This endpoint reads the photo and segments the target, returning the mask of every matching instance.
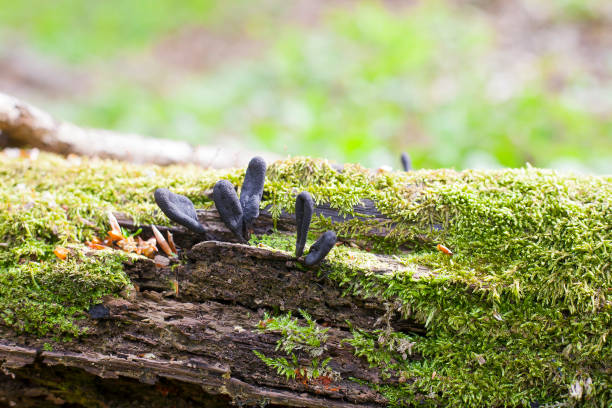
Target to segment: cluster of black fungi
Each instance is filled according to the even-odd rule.
[[[221,180],[216,183],[213,190],[213,200],[222,220],[240,242],[247,243],[254,220],[259,216],[259,208],[263,192],[266,170],[266,162],[260,157],[255,157],[249,162],[239,198],[232,183],[227,180]],[[207,237],[206,230],[199,222],[194,205],[189,198],[172,192],[165,188],[157,188],[154,194],[155,201],[164,214],[171,220],[202,236]],[[302,257],[314,209],[314,202],[310,194],[304,191],[297,196],[295,206],[297,228],[296,251],[296,258]],[[313,266],[319,264],[331,250],[337,241],[337,237],[335,231],[326,231],[311,247],[303,262],[307,266]]]
[[[225,224],[241,243],[247,243],[254,220],[259,216],[259,209],[264,187],[266,168],[266,162],[260,157],[254,157],[249,161],[239,199],[233,185],[227,180],[221,180],[216,183],[213,190],[213,200],[221,218]],[[199,223],[194,205],[189,198],[172,192],[165,188],[157,188],[154,194],[155,201],[166,216],[173,221],[206,238],[207,234],[205,228]],[[296,198],[295,209],[297,229],[296,248],[295,254],[298,259],[304,254],[305,245],[314,209],[314,202],[309,192],[303,191]],[[336,232],[330,230],[323,233],[315,243],[311,246],[308,254],[304,259],[304,264],[308,266],[316,265],[321,262],[334,246],[337,240]],[[404,172],[412,169],[411,160],[407,153],[402,153],[401,161]]]
[[[266,170],[266,162],[260,157],[255,157],[249,162],[239,199],[233,185],[228,180],[221,180],[216,183],[213,190],[213,200],[222,220],[237,238],[243,243],[247,242],[253,222],[259,215],[260,202],[262,197]],[[154,193],[154,199],[161,210],[169,219],[185,227],[191,231],[207,239],[206,229],[199,223],[194,205],[190,199],[182,195],[173,193],[165,188],[158,188]],[[314,209],[314,202],[311,195],[304,190],[296,197],[295,208],[297,233],[295,254],[297,258],[301,258],[304,252],[307,237]],[[334,231],[329,230],[322,234],[319,238],[310,248],[309,252],[303,261],[306,266],[313,266],[319,264],[331,250],[337,241],[337,237]],[[109,318],[109,310],[99,303],[91,307],[89,311],[92,318],[97,319]],[[401,160],[404,171],[411,171],[411,159],[406,153],[402,153]]]

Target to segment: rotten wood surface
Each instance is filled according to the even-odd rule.
[[[150,163],[163,165],[192,163],[204,167],[224,168],[244,166],[255,153],[270,161],[278,157],[265,151],[256,153],[222,146],[193,146],[186,142],[146,137],[139,135],[122,133],[99,129],[85,128],[55,118],[43,110],[9,95],[0,92],[0,147],[14,146],[19,147],[31,147],[64,155],[73,154],[114,159],[138,163]]]
[[[352,347],[342,341],[350,336],[346,321],[357,327],[371,328],[384,325],[384,307],[354,297],[343,297],[334,283],[318,276],[317,271],[305,269],[286,253],[240,244],[205,240],[187,251],[184,264],[159,267],[151,260],[139,260],[125,267],[138,290],[119,298],[107,297],[102,304],[109,314],[103,319],[84,321],[94,327],[91,333],[77,342],[63,343],[17,335],[0,326],[0,397],[0,404],[30,407],[62,405],[96,407],[231,406],[356,407],[378,407],[387,405],[385,399],[374,390],[349,379],[353,378],[380,384],[379,369],[370,368],[366,360],[354,356]],[[333,358],[329,366],[340,375],[339,380],[287,380],[265,365],[252,351],[258,351],[270,357],[285,355],[275,349],[279,334],[258,331],[264,311],[304,309],[330,330],[325,355]],[[423,334],[425,329],[412,322],[392,321],[394,327]],[[298,353],[300,365],[309,365],[308,355]],[[390,260],[385,270],[402,267]],[[53,343],[53,350],[44,350],[44,342]],[[398,381],[391,377],[386,383]]]
[[[68,405],[77,407],[86,406],[183,407],[212,406],[378,407],[387,405],[384,397],[373,389],[352,380],[356,379],[373,383],[394,383],[398,378],[379,378],[379,368],[370,368],[366,360],[354,356],[352,346],[342,341],[350,337],[349,326],[371,329],[388,327],[418,335],[426,335],[425,327],[412,321],[400,319],[391,312],[388,305],[352,296],[342,296],[342,290],[317,269],[305,268],[300,261],[289,253],[236,243],[234,237],[220,219],[216,210],[198,210],[198,217],[211,237],[199,236],[179,226],[159,227],[173,233],[181,254],[181,260],[162,267],[151,260],[143,259],[125,266],[136,290],[119,298],[107,298],[103,303],[105,318],[82,322],[93,327],[90,333],[78,341],[63,343],[16,334],[0,325],[0,407],[13,402],[25,407]],[[329,328],[328,348],[323,356],[333,357],[329,367],[339,374],[339,380],[289,380],[264,364],[252,351],[256,350],[270,357],[287,357],[275,348],[280,335],[257,330],[265,313],[305,310],[320,324]],[[356,216],[378,219],[381,225],[390,226],[390,221],[378,212],[373,202],[365,200],[356,209]],[[271,214],[264,210],[256,221],[253,233],[268,234],[273,226]],[[404,266],[391,258],[379,255],[379,265],[373,273],[403,270]],[[283,213],[276,223],[277,230],[291,234],[295,229],[295,215]],[[351,219],[325,205],[317,207],[316,212],[341,222]],[[117,214],[121,226],[131,229],[142,227],[145,238],[151,235],[151,226],[138,226],[128,217]],[[309,366],[309,355],[298,353],[300,366]],[[52,350],[44,349],[44,343],[54,344]],[[371,233],[376,236],[382,230],[374,228]]]
[[[199,221],[207,231],[207,236],[202,236],[191,231],[182,226],[175,224],[169,227],[165,226],[156,226],[164,234],[168,231],[172,233],[176,243],[182,247],[189,248],[205,239],[229,242],[238,242],[237,238],[222,221],[217,210],[213,208],[208,210],[200,209],[196,210]],[[394,223],[378,211],[374,201],[367,199],[363,199],[360,204],[354,207],[355,215],[341,215],[327,203],[322,203],[315,206],[314,214],[328,218],[335,223],[344,222],[356,218],[367,220],[375,226],[370,229],[367,234],[374,237],[383,237],[394,227]],[[294,233],[296,229],[295,215],[282,211],[278,219],[274,222],[272,215],[267,209],[263,209],[253,225],[252,233],[258,235],[269,234],[275,229],[281,232]],[[136,224],[128,215],[120,213],[114,213],[121,226],[131,230],[141,228],[146,235],[152,235],[150,226]]]

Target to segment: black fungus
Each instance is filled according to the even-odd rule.
[[[327,231],[321,235],[321,236],[311,247],[309,253],[306,257],[304,261],[305,265],[310,266],[316,265],[321,262],[330,251],[336,243],[337,239],[336,233],[333,231]]]
[[[297,227],[296,252],[296,257],[300,257],[303,253],[314,208],[314,203],[312,197],[308,192],[304,191],[297,196],[295,206],[296,221]]]
[[[221,218],[225,224],[241,241],[245,241],[242,231],[243,231],[243,211],[239,200],[233,185],[228,180],[220,180],[215,185],[213,191],[213,200]]]
[[[205,235],[207,230],[199,223],[194,206],[190,199],[182,195],[173,193],[165,188],[158,188],[154,193],[154,197],[157,204],[166,216],[170,219],[194,232]]]
[[[253,222],[259,215],[259,209],[264,187],[266,171],[266,162],[260,157],[256,156],[250,160],[246,172],[240,195],[240,204],[242,208],[243,218],[243,237],[248,236],[248,232]]]
[[[297,235],[296,240],[296,249],[295,253],[297,258],[300,258],[303,254],[314,209],[314,202],[310,193],[303,191],[296,198],[295,207]],[[319,264],[331,250],[337,241],[337,237],[335,231],[326,231],[311,247],[308,254],[304,260],[304,264],[308,266],[313,266]]]
[[[97,304],[90,307],[88,312],[91,318],[94,319],[105,319],[110,317],[110,312],[108,308],[107,308],[101,304]]]
[[[405,172],[412,170],[412,165],[410,156],[406,153],[404,151],[401,155],[401,161],[404,171],[407,171]]]

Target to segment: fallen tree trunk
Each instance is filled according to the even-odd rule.
[[[40,157],[7,158],[0,175],[0,322],[0,407],[95,407],[290,406],[303,407],[470,406],[604,405],[609,399],[610,349],[607,338],[610,325],[610,277],[612,180],[608,177],[564,176],[538,169],[471,172],[433,171],[382,173],[347,165],[341,174],[321,160],[297,159],[270,164],[264,188],[264,203],[249,245],[237,243],[206,196],[220,176],[239,187],[242,175],[238,169],[222,174],[189,167],[163,168],[84,160],[72,161],[41,153]],[[295,221],[291,211],[296,192],[308,189],[318,201],[312,229],[337,231],[339,242],[319,267],[309,268],[293,256]],[[113,208],[122,227],[150,239],[154,223],[164,233],[173,232],[179,256],[150,259],[116,250],[97,250],[86,241],[109,232],[105,214]],[[207,237],[198,236],[161,218],[151,196],[155,188],[167,186],[193,200]]]
[[[135,163],[149,163],[162,165],[191,163],[204,167],[224,168],[241,166],[247,163],[253,153],[219,146],[193,146],[185,142],[162,139],[149,138],[134,134],[124,134],[107,130],[84,128],[54,118],[49,114],[29,104],[11,96],[0,92],[0,147],[14,146],[35,148],[64,155],[71,154],[115,159]],[[269,160],[273,160],[276,156],[269,153],[259,153]]]

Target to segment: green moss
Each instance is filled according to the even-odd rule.
[[[394,332],[389,329],[354,328],[350,342],[355,353],[381,369],[383,375],[400,377],[399,385],[370,385],[378,388],[397,406],[417,403],[462,406],[528,405],[531,401],[602,406],[611,399],[610,364],[612,353],[608,340],[611,326],[610,273],[612,250],[612,177],[558,175],[553,172],[530,168],[496,171],[423,170],[409,173],[374,172],[349,164],[341,174],[332,169],[326,161],[298,158],[272,164],[268,171],[262,206],[269,206],[274,214],[295,209],[293,195],[307,189],[318,203],[329,202],[342,213],[354,215],[353,206],[363,199],[373,199],[389,222],[355,220],[336,225],[323,218],[314,218],[312,239],[327,227],[336,230],[341,238],[361,241],[376,251],[392,254],[407,267],[401,272],[371,273],[377,257],[367,252],[341,246],[334,248],[320,269],[350,293],[391,305],[398,313],[427,325],[426,337]],[[42,155],[37,161],[8,160],[0,170],[0,257],[1,307],[5,323],[24,331],[75,332],[74,317],[96,297],[117,291],[128,282],[120,268],[120,253],[103,254],[101,260],[82,256],[78,243],[107,229],[105,211],[110,209],[130,214],[143,223],[168,224],[168,220],[157,211],[151,195],[156,186],[166,186],[191,198],[198,208],[212,205],[205,194],[220,177],[240,185],[244,170],[206,171],[193,167],[136,166],[107,161],[85,160],[80,164],[67,162],[54,156]],[[294,237],[275,235],[254,240],[292,253]],[[57,261],[51,252],[55,245],[72,246],[73,256],[66,262]],[[456,254],[451,258],[436,250],[436,243],[443,243]],[[380,238],[372,239],[368,232],[386,230]],[[17,307],[20,303],[34,305],[25,311]],[[583,394],[576,398],[579,383]],[[410,352],[423,358],[410,359]]]
[[[190,196],[199,207],[210,205],[202,192],[212,186],[218,177],[215,172],[204,172],[194,167],[177,167],[135,166],[116,162],[97,160],[67,161],[57,156],[43,154],[36,160],[2,158],[4,164],[0,170],[0,320],[19,331],[39,334],[74,335],[84,332],[75,321],[90,304],[104,295],[119,292],[129,281],[122,268],[126,255],[119,251],[101,251],[92,256],[85,256],[83,242],[95,235],[102,236],[108,229],[106,211],[111,210],[126,213],[143,222],[165,224],[170,223],[157,209],[151,195],[157,186],[170,186],[173,190]],[[52,253],[56,246],[70,247],[71,253],[65,262],[60,260]],[[229,179],[237,179],[232,172]]]
[[[349,213],[357,197],[377,200],[379,210],[393,221],[390,233],[378,242],[378,248],[395,254],[409,269],[400,273],[372,274],[370,266],[377,261],[372,254],[343,247],[333,249],[323,269],[349,293],[396,305],[398,313],[427,325],[427,337],[384,331],[354,331],[355,352],[388,373],[394,372],[406,380],[403,386],[378,386],[396,406],[426,403],[459,406],[527,405],[531,402],[604,406],[610,399],[610,364],[612,353],[608,340],[611,325],[610,274],[612,255],[612,181],[611,177],[563,176],[550,171],[529,168],[498,171],[419,171],[406,174],[365,172],[353,165],[340,175],[323,162],[295,160],[271,169],[272,182],[280,208],[291,211],[290,192],[309,190],[317,202],[331,201],[334,207]],[[365,239],[367,227],[359,224],[337,226],[318,218],[314,229],[335,228],[343,238]],[[398,344],[411,344],[411,350],[425,357],[421,360],[404,359]],[[268,239],[271,245],[292,251],[292,238],[282,245],[279,238]],[[436,250],[435,243],[443,243],[456,254],[451,258]],[[418,250],[408,255],[400,252],[401,245]],[[428,266],[430,272],[417,271],[416,265]],[[583,384],[582,396],[576,396],[577,384]]]
[[[578,378],[591,378],[594,384],[592,402],[600,404],[608,398],[610,349],[606,341],[610,326],[610,305],[596,312],[570,313],[562,307],[547,305],[532,298],[517,299],[512,295],[504,295],[496,299],[464,282],[460,272],[449,268],[445,274],[432,273],[428,275],[411,271],[394,274],[373,274],[361,266],[362,260],[354,253],[355,264],[347,264],[347,251],[337,247],[330,258],[330,277],[344,286],[348,292],[395,305],[399,314],[425,324],[428,333],[425,337],[392,332],[387,330],[369,331],[354,330],[352,344],[357,355],[365,355],[369,362],[387,372],[394,372],[406,379],[406,384],[398,387],[385,386],[380,389],[400,405],[428,401],[446,406],[471,406],[526,405],[533,401],[544,402],[570,401],[569,388]],[[415,361],[404,357],[400,345],[410,343],[411,353],[418,353],[424,359]],[[421,256],[416,256],[409,262],[418,262]]]
[[[323,328],[316,323],[306,311],[298,310],[306,325],[301,325],[298,320],[292,317],[290,312],[286,314],[273,317],[266,312],[259,324],[259,332],[278,332],[281,337],[277,342],[276,351],[281,350],[289,357],[290,361],[283,357],[270,358],[253,349],[254,353],[268,366],[277,370],[278,374],[294,379],[298,376],[308,379],[316,379],[322,376],[332,379],[337,379],[339,374],[328,367],[332,357],[323,357],[327,350],[328,328]],[[301,366],[298,361],[297,351],[309,357],[310,361],[308,366]]]
[[[122,263],[119,254],[98,253],[88,257],[76,255],[65,261],[58,260],[50,260],[43,262],[31,262],[4,270],[0,275],[0,320],[17,330],[42,335],[49,333],[75,335],[86,332],[88,328],[77,325],[74,319],[87,310],[92,303],[103,295],[121,290],[130,281],[122,271]]]

